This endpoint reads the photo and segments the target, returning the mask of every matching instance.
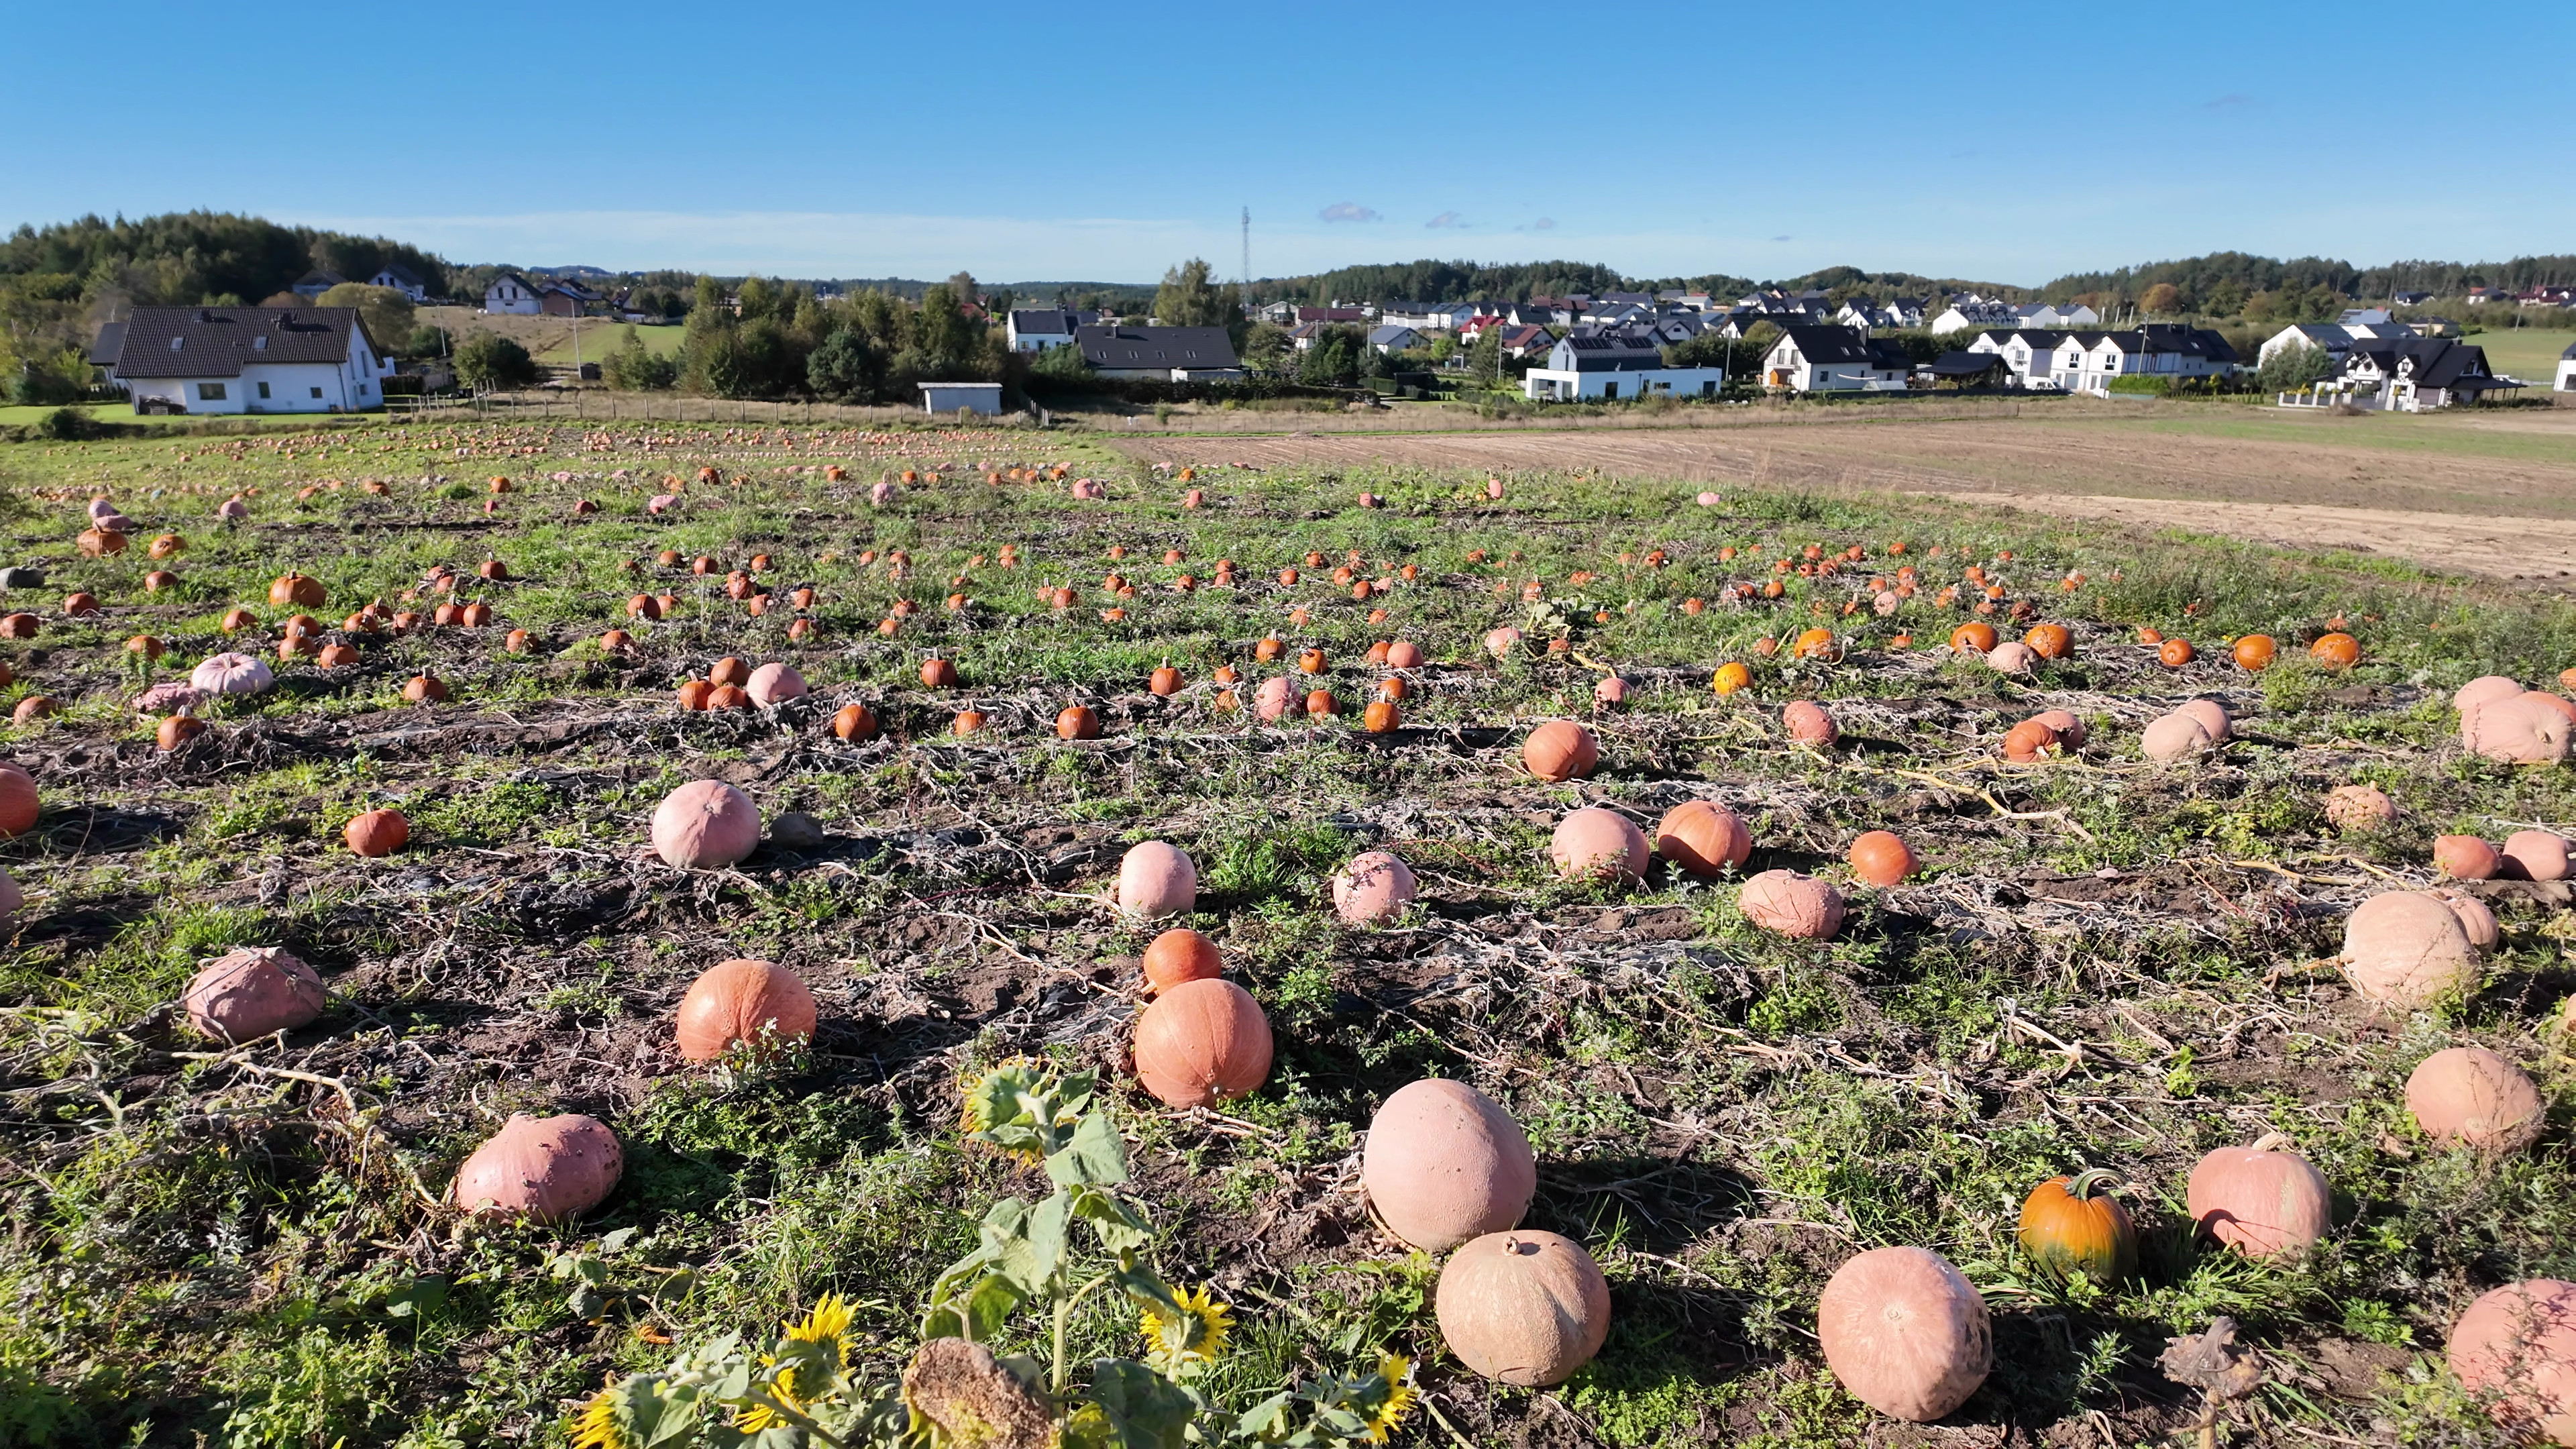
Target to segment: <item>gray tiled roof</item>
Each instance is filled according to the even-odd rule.
[[[351,328],[368,337],[355,308],[194,307],[190,308],[137,308],[128,324],[115,372],[124,377],[235,377],[250,363],[319,363],[337,366],[348,357]]]

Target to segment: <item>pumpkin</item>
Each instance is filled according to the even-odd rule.
[[[2212,740],[2222,742],[2232,738],[2232,717],[2222,701],[2204,696],[2185,701],[2173,712],[2197,720]]]
[[[23,724],[52,716],[60,710],[60,702],[51,696],[39,693],[24,696],[12,711],[12,722]]]
[[[1536,1190],[1535,1158],[1525,1134],[1506,1110],[1472,1085],[1444,1078],[1413,1081],[1390,1096],[1373,1115],[1362,1157],[1361,1189],[1373,1213],[1395,1236],[1412,1246],[1437,1255],[1477,1237],[1518,1226]]]
[[[754,669],[744,688],[753,704],[769,708],[788,699],[804,696],[808,691],[806,683],[800,673],[785,663],[771,662]]]
[[[1184,681],[1180,670],[1167,664],[1154,669],[1149,676],[1148,685],[1149,692],[1157,696],[1169,696],[1177,693],[1183,687]]]
[[[2040,657],[2026,645],[2016,641],[2008,641],[1998,645],[1986,654],[1985,661],[1995,671],[2008,674],[2026,674],[2035,669]]]
[[[1514,1229],[1474,1238],[1456,1249],[1443,1266],[1435,1293],[1435,1315],[1447,1347],[1470,1369],[1485,1377],[1518,1386],[1543,1387],[1563,1382],[1598,1353],[1610,1326],[1610,1301],[1606,1278],[1581,1244],[1547,1231]]]
[[[1413,669],[1421,667],[1425,661],[1421,649],[1410,641],[1396,640],[1389,643],[1385,660],[1386,667],[1393,669]]]
[[[2064,625],[2043,622],[2026,632],[2023,642],[2032,652],[2042,659],[2055,660],[2066,658],[2071,654],[2073,645],[2071,633]]]
[[[1745,882],[1738,896],[1738,909],[1750,923],[1794,939],[1828,939],[1837,932],[1844,913],[1844,902],[1839,892],[1827,883],[1790,870],[1776,869],[1757,874]]]
[[[363,812],[349,820],[343,829],[344,842],[353,853],[362,857],[377,858],[387,856],[402,848],[409,840],[408,820],[401,812],[391,809],[377,809]]]
[[[2570,868],[2568,840],[2550,832],[2538,830],[2521,830],[2508,836],[2500,850],[2506,878],[2553,882],[2567,878]]]
[[[2330,632],[2319,637],[2309,645],[2311,656],[2320,664],[2329,669],[2347,668],[2358,662],[2360,651],[2359,643],[2349,633]]]
[[[220,629],[226,633],[233,633],[256,626],[256,618],[247,609],[236,606],[227,610],[222,616],[219,622]]]
[[[23,611],[16,611],[0,617],[0,638],[25,639],[37,637],[41,629],[41,621],[37,615]]]
[[[124,533],[116,530],[95,528],[81,531],[76,540],[77,546],[85,556],[96,557],[121,553],[127,548],[129,541]]]
[[[2062,746],[2062,736],[2055,727],[2035,717],[2016,724],[2006,735],[2001,746],[2006,760],[2018,763],[2033,763],[2045,759],[2049,751]]]
[[[1707,800],[1688,800],[1671,808],[1662,817],[1655,830],[1654,848],[1666,861],[1689,874],[1712,879],[1747,860],[1752,846],[1749,830],[1741,818],[1723,806]]]
[[[2178,711],[2155,719],[2140,734],[2141,751],[2149,760],[2168,761],[2185,758],[2215,749],[2218,743],[2199,718]]]
[[[1138,1019],[1132,1053],[1139,1080],[1155,1097],[1171,1107],[1202,1107],[1252,1091],[1266,1079],[1274,1055],[1271,1031],[1262,1010],[1242,988],[1221,978],[1182,982],[1159,994]]]
[[[1369,851],[1356,856],[1331,877],[1330,888],[1337,918],[1346,925],[1357,927],[1371,925],[1395,918],[1416,896],[1417,886],[1413,873],[1399,857],[1385,851]]]
[[[2517,680],[2501,676],[2483,676],[2470,681],[2455,692],[2452,699],[2453,708],[2464,717],[2484,704],[2518,697],[2526,691]]]
[[[1150,919],[1188,914],[1195,907],[1198,881],[1194,863],[1185,851],[1162,841],[1144,841],[1130,848],[1122,857],[1115,900],[1120,910]]]
[[[157,592],[174,587],[180,582],[178,574],[165,570],[154,570],[147,573],[142,580],[147,592]]]
[[[2473,1301],[2453,1327],[2446,1348],[2447,1365],[2470,1392],[2489,1399],[2490,1414],[2501,1424],[2545,1436],[2557,1445],[2576,1445],[2576,1283],[2542,1278],[2515,1282],[2489,1291]]]
[[[925,688],[954,688],[958,682],[958,674],[952,661],[935,657],[925,661],[920,668],[919,676]]]
[[[2505,764],[2554,764],[2564,759],[2569,751],[2571,731],[2576,729],[2565,715],[2524,695],[2482,704],[2461,714],[2461,738],[2468,751]]]
[[[675,1036],[680,1055],[692,1062],[716,1061],[739,1042],[764,1055],[810,1041],[816,1029],[817,1007],[811,992],[793,972],[772,962],[733,958],[706,969],[690,985],[676,1013]]]
[[[2249,1147],[2223,1147],[2204,1155],[2194,1166],[2187,1181],[2187,1210],[2197,1228],[2248,1257],[2261,1258],[2301,1251],[2321,1239],[2330,1226],[2330,1190],[2317,1169],[2289,1147],[2289,1138],[2269,1133]]]
[[[657,620],[662,617],[663,607],[658,597],[647,594],[638,594],[630,597],[625,607],[627,617],[646,620]]]
[[[2407,1110],[2428,1137],[2487,1151],[2508,1150],[2528,1143],[2542,1131],[2545,1105],[2529,1075],[2496,1053],[2480,1047],[2453,1047],[2429,1055],[2408,1077],[2404,1094]]]
[[[1217,946],[1200,932],[1186,928],[1175,928],[1161,933],[1145,948],[1141,963],[1150,991],[1160,992],[1186,981],[1215,978],[1222,974],[1222,962]]]
[[[84,591],[66,595],[61,611],[68,617],[79,617],[100,613],[101,605],[94,595]]]
[[[165,534],[155,537],[150,543],[147,550],[149,557],[155,560],[166,560],[186,551],[187,542],[181,535]]]
[[[1381,698],[1368,703],[1363,711],[1362,722],[1364,731],[1374,734],[1391,733],[1400,727],[1401,715],[1397,705],[1391,699]]]
[[[30,773],[23,767],[12,762],[0,761],[0,839],[15,838],[33,829],[38,820],[40,805],[38,789]]]
[[[274,675],[269,665],[254,657],[236,652],[226,652],[210,656],[191,671],[189,682],[191,686],[212,695],[256,695],[274,686]]]
[[[320,607],[325,603],[327,595],[324,586],[317,580],[291,571],[273,581],[267,594],[272,606],[311,609]]]
[[[711,686],[733,685],[739,686],[747,682],[750,676],[750,666],[742,659],[730,656],[717,660],[710,668],[707,681]]]
[[[1740,662],[1730,661],[1719,666],[1712,674],[1711,685],[1713,692],[1721,696],[1729,695],[1750,685],[1751,679],[1749,669]]]
[[[1949,636],[1949,643],[1954,652],[1988,654],[1998,646],[1998,636],[1993,627],[1985,623],[1973,621],[1959,626]]]
[[[2468,993],[2477,984],[2477,954],[2460,919],[2443,900],[2429,892],[2395,891],[2372,896],[2348,917],[2341,960],[2346,977],[2357,991],[2372,1001],[2407,1008],[2425,1006],[2445,996]]]
[[[205,721],[186,713],[175,713],[162,719],[155,728],[156,747],[165,753],[175,750],[187,742],[206,732],[208,727]]]
[[[1281,675],[1266,680],[1255,690],[1255,707],[1258,718],[1264,723],[1273,723],[1285,715],[1294,701],[1294,687],[1289,679]]]
[[[880,727],[873,711],[864,703],[853,703],[841,707],[832,716],[830,727],[836,737],[845,741],[860,741],[873,738]]]
[[[725,782],[702,779],[685,783],[668,794],[655,809],[650,823],[653,848],[668,865],[684,870],[723,869],[749,856],[761,840],[759,810],[744,792]]]
[[[683,710],[700,713],[710,708],[710,703],[715,686],[702,679],[691,679],[683,682],[676,690],[676,701]]]
[[[1828,710],[1813,701],[1799,700],[1785,706],[1782,715],[1783,724],[1790,738],[1795,742],[1820,746],[1832,745],[1838,738],[1838,728]]]
[[[1587,807],[1570,812],[1560,822],[1552,836],[1549,855],[1563,878],[1642,879],[1650,859],[1643,833],[1624,816],[1605,808]]]
[[[1594,737],[1584,726],[1569,720],[1553,720],[1538,726],[1526,739],[1522,755],[1524,765],[1536,778],[1553,783],[1590,775],[1598,763],[1598,748]]]
[[[1092,740],[1100,737],[1101,727],[1097,713],[1088,705],[1071,705],[1060,711],[1055,724],[1056,733],[1062,740]]]
[[[2500,931],[2492,911],[2480,900],[2462,891],[2437,888],[2431,892],[2446,905],[2459,920],[2472,947],[2482,951],[2493,948],[2500,941]]]
[[[327,670],[353,666],[360,662],[358,651],[351,646],[337,642],[323,645],[314,656],[317,667]],[[298,646],[301,640],[288,640],[281,646],[283,650],[291,651]]]
[[[1951,1414],[1981,1386],[1993,1365],[1991,1323],[1982,1296],[1947,1260],[1921,1247],[1893,1246],[1863,1252],[1844,1262],[1831,1277],[1817,1303],[1817,1332],[1822,1352],[1837,1381],[1853,1396],[1892,1418],[1929,1423]]]
[[[2071,750],[2080,748],[2089,736],[2089,730],[2082,720],[2071,712],[2063,709],[2050,709],[2033,716],[2033,720],[2054,730],[2064,748]]]
[[[2098,1167],[2074,1175],[2054,1177],[2036,1187],[2025,1200],[2020,1213],[2018,1237],[2025,1254],[2045,1273],[2061,1282],[2082,1273],[2105,1285],[2136,1276],[2138,1252],[2135,1228],[2125,1208],[2115,1199],[2094,1189],[2114,1179],[2114,1174]]]
[[[449,698],[449,688],[434,676],[422,673],[407,681],[402,690],[404,700],[414,703],[431,703],[442,702]]]
[[[953,717],[951,728],[953,735],[960,737],[969,735],[981,729],[984,725],[986,717],[981,711],[970,709],[960,711]]]
[[[227,1042],[240,1042],[307,1025],[320,1016],[326,1002],[319,976],[304,962],[279,947],[241,947],[202,964],[183,994],[182,1003],[190,1022],[200,1033]]]
[[[2189,640],[2181,638],[2163,639],[2158,649],[2158,662],[2168,668],[2180,668],[2193,662],[2197,653]]]
[[[2399,815],[2396,806],[2384,792],[2368,784],[2349,784],[2336,787],[2327,794],[2323,810],[2328,821],[2339,829],[2364,831],[2375,830],[2394,823]]]
[[[1906,843],[1892,832],[1879,830],[1865,833],[1855,839],[1849,849],[1847,859],[1857,878],[1868,885],[1885,888],[1897,885],[1918,868],[1918,861]]]
[[[457,1208],[476,1214],[526,1217],[548,1223],[578,1216],[604,1201],[622,1176],[623,1148],[608,1126],[586,1115],[564,1114],[544,1118],[515,1114],[459,1167],[448,1197]]]
[[[706,708],[711,711],[747,710],[751,705],[750,695],[743,689],[733,685],[715,685],[708,691],[705,701]]]
[[[1507,657],[1522,644],[1523,633],[1514,626],[1502,626],[1488,632],[1483,639],[1484,646],[1490,655],[1499,660]]]
[[[2269,635],[2253,634],[2238,639],[2233,646],[2232,657],[2239,667],[2250,672],[2260,671],[2273,663],[2277,650],[2277,644]]]
[[[1310,647],[1301,651],[1295,664],[1299,671],[1309,674],[1318,674],[1326,671],[1327,663],[1325,653],[1319,648]]]

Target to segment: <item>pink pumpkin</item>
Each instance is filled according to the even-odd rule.
[[[759,810],[744,792],[722,781],[698,780],[680,786],[665,797],[652,815],[651,832],[654,848],[666,863],[683,870],[723,869],[747,857],[760,844]]]

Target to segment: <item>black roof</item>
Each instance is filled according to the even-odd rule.
[[[1068,312],[1060,308],[1043,309],[1012,309],[1009,314],[1009,324],[1014,332],[1023,335],[1060,335],[1069,333],[1074,325]]]
[[[1784,337],[1794,343],[1800,355],[1810,364],[1851,363],[1878,368],[1907,367],[1911,363],[1901,352],[1886,344],[1865,339],[1858,328],[1838,325],[1793,325],[1780,328]]]
[[[1574,371],[1610,371],[1658,368],[1663,365],[1660,345],[1655,341],[1616,331],[1603,331],[1563,337],[1557,345],[1570,350]]]
[[[1216,369],[1240,367],[1240,362],[1224,327],[1152,327],[1091,325],[1078,328],[1074,339],[1088,365],[1108,369]]]
[[[384,264],[378,268],[376,274],[392,278],[399,284],[409,286],[420,286],[425,284],[424,279],[407,267],[397,262]]]
[[[2009,366],[2001,354],[1963,351],[1946,351],[1927,367],[1935,376],[1950,377],[1975,376]]]
[[[247,363],[319,363],[338,366],[348,357],[352,328],[377,351],[355,308],[192,307],[194,308],[137,308],[127,325],[115,372],[122,377],[237,377]]]
[[[2576,344],[2571,344],[2561,355],[2561,360],[2576,360]]]
[[[129,324],[120,320],[103,324],[88,354],[88,360],[91,365],[113,369],[117,362]]]
[[[2348,369],[2356,359],[2367,357],[2383,374],[2394,376],[2408,359],[2414,363],[2412,378],[2418,386],[2470,390],[2493,385],[2482,347],[2440,338],[2414,338],[2398,340],[2356,341],[2347,359]]]

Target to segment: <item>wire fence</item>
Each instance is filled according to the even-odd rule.
[[[983,416],[964,411],[929,415],[917,407],[842,404],[804,400],[729,399],[594,388],[543,388],[518,391],[497,391],[386,398],[387,411],[395,415],[446,420],[464,418],[610,424],[652,423],[746,426],[883,426],[898,422],[920,422],[927,417],[968,426],[1013,427],[1044,425],[1043,412]]]

